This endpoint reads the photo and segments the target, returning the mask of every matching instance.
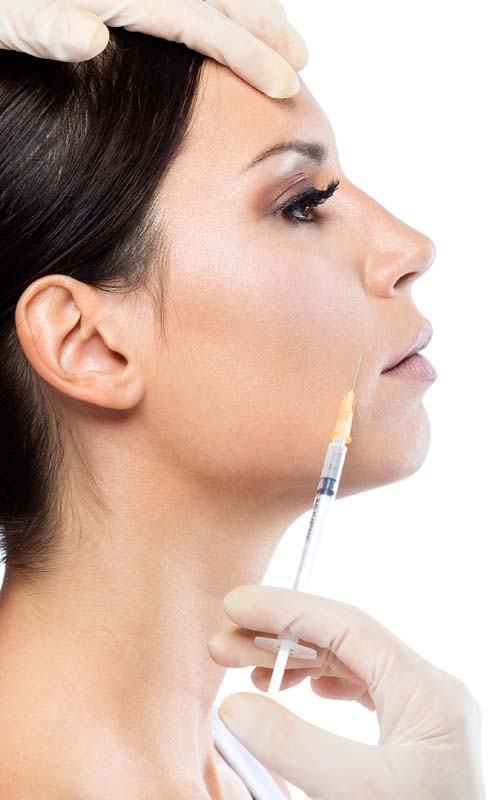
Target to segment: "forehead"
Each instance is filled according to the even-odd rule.
[[[231,69],[211,59],[206,59],[195,104],[192,124],[181,152],[194,157],[198,153],[206,169],[224,169],[235,177],[262,151],[275,145],[279,142],[294,139],[319,141],[328,147],[327,161],[331,164],[338,161],[335,137],[330,121],[317,101],[301,79],[299,93],[294,97],[281,100],[268,97],[235,74]]]

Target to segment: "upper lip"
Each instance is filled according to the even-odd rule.
[[[387,371],[398,365],[400,362],[413,355],[427,346],[432,338],[433,330],[431,323],[426,323],[419,333],[416,339],[411,347],[387,364],[382,371],[383,372]]]

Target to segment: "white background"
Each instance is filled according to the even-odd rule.
[[[425,351],[439,375],[423,399],[433,427],[428,459],[417,473],[403,481],[336,502],[311,591],[362,607],[428,660],[464,680],[478,700],[483,710],[483,758],[488,800],[500,797],[498,762],[500,710],[498,686],[499,577],[498,448],[500,443],[498,394],[500,300],[499,261],[500,205],[500,128],[498,115],[500,86],[498,3],[482,0],[471,2],[372,0],[341,2],[284,0],[289,18],[307,41],[310,58],[301,76],[328,114],[335,132],[341,165],[348,178],[401,219],[430,236],[437,246],[437,257],[429,271],[413,285],[412,295],[418,308],[434,325],[434,338]],[[307,681],[281,694],[279,701],[306,720],[338,734],[375,744],[379,736],[375,714],[357,703],[327,700],[312,694]],[[291,587],[309,518],[306,513],[288,529],[262,582]],[[251,668],[229,669],[216,702],[236,691],[258,691],[250,679]],[[291,785],[293,798],[306,797]]]
[[[498,614],[499,604],[497,545],[500,532],[497,495],[499,430],[498,375],[499,274],[500,158],[498,24],[496,2],[370,0],[342,2],[284,0],[290,19],[305,38],[311,58],[301,75],[328,114],[334,128],[342,167],[349,179],[406,222],[430,236],[437,246],[437,258],[430,270],[413,285],[413,297],[418,308],[434,325],[434,337],[426,352],[440,375],[423,399],[432,424],[432,441],[427,460],[419,472],[404,481],[336,502],[311,591],[362,607],[427,659],[466,681],[483,709],[483,758],[488,800],[500,797],[500,776],[497,768],[500,706],[498,688]],[[327,701],[311,693],[307,682],[282,694],[280,701],[303,718],[335,733],[375,744],[378,736],[375,714],[353,702]],[[263,582],[291,586],[309,517],[306,513],[286,531]],[[228,670],[216,702],[234,691],[257,691],[249,677],[252,668]],[[306,797],[292,786],[293,798]]]

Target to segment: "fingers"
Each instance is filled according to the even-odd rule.
[[[371,697],[367,688],[364,684],[356,683],[341,678],[329,677],[323,677],[316,679],[311,677],[310,686],[314,693],[324,698],[346,700],[354,700],[360,703],[370,710],[375,710],[375,705]]]
[[[275,664],[275,654],[257,647],[254,643],[255,632],[234,625],[233,629],[218,630],[207,644],[211,657],[222,666],[235,668],[253,665],[271,667]],[[290,655],[286,667],[291,668],[304,666],[304,660]],[[315,667],[320,666],[317,660],[313,662]],[[266,632],[259,634],[265,636]],[[325,661],[324,656],[321,663]]]
[[[330,651],[365,684],[376,705],[383,707],[384,696],[397,692],[404,703],[404,697],[411,694],[416,684],[420,685],[423,680],[431,681],[440,671],[412,650],[387,629],[372,617],[356,607],[331,599],[278,587],[262,585],[239,586],[227,594],[224,600],[224,608],[233,622],[254,632],[263,630],[276,634],[288,627],[303,640]]]
[[[70,62],[80,62],[93,58],[105,49],[109,41],[109,29],[92,13],[84,9],[68,7],[60,17],[51,32],[50,51],[52,55],[48,57],[58,60]]]
[[[304,669],[295,669],[291,670],[287,669],[284,673],[280,688],[280,692],[297,685],[309,677],[308,670]],[[272,674],[273,668],[257,667],[251,672],[251,677],[253,682],[257,688],[264,692],[268,690],[270,681]]]
[[[15,20],[13,16],[6,16],[2,21],[2,41],[8,49],[24,52],[37,57],[67,62],[78,62],[92,58],[105,48],[109,40],[109,30],[95,15],[87,10],[73,7],[62,2],[52,2],[39,8],[36,14],[16,13]]]
[[[298,31],[289,23],[285,9],[278,0],[254,0],[250,3],[246,0],[205,0],[211,5],[244,28],[253,35],[278,52],[297,71],[301,70],[306,64],[308,60],[308,52],[304,40]]]
[[[128,30],[141,32],[185,44],[190,48],[206,55],[227,66],[244,80],[259,90],[273,97],[291,97],[300,90],[300,81],[295,71],[285,58],[212,4],[198,0],[151,0],[142,5],[136,21],[123,25]],[[226,0],[224,7],[230,12],[234,3]],[[240,15],[244,13],[240,4],[235,3],[235,7]],[[113,24],[113,20],[108,20],[108,24]],[[278,44],[283,48],[283,40]]]
[[[310,676],[312,690],[323,698],[356,700],[373,711],[374,705],[365,683],[350,670],[330,651],[323,649],[318,652],[318,658],[308,666],[304,666],[305,661],[292,656],[288,659],[280,690],[285,690],[298,684]],[[275,654],[256,647],[253,640],[257,632],[235,626],[231,629],[218,631],[212,638],[208,644],[209,653],[214,661],[222,666],[234,668],[257,665],[251,674],[254,684],[262,691],[267,691],[275,662]],[[266,635],[262,632],[258,635]]]
[[[253,665],[272,668],[275,663],[276,657],[275,653],[263,650],[255,645],[254,640],[257,632],[234,626],[230,629],[219,630],[215,633],[207,644],[209,652],[214,661],[222,666],[233,668],[239,668]],[[324,648],[320,648],[315,660],[310,662],[306,669],[307,674],[316,677],[327,675],[345,678],[354,681],[362,682],[358,677],[330,651]],[[290,655],[287,662],[287,670],[294,670],[304,668],[304,660]],[[314,643],[303,641],[308,646],[314,647]],[[267,632],[262,632],[257,635],[265,636]]]
[[[310,687],[314,693],[324,698],[342,700],[355,700],[371,710],[376,709],[365,685],[337,677],[311,677],[309,668],[298,669],[285,670],[281,684],[280,691],[286,690],[300,683],[310,677]],[[257,667],[251,673],[252,681],[258,689],[264,692],[268,690],[273,671],[271,668]]]
[[[266,767],[301,789],[310,797],[327,797],[328,787],[334,787],[335,797],[339,800],[345,800],[363,796],[360,791],[353,791],[353,775],[369,776],[373,779],[379,758],[377,747],[357,742],[334,734],[312,725],[270,698],[255,693],[239,692],[223,699],[218,709],[224,723],[251,753]]]
[[[229,68],[249,84],[272,97],[286,98],[298,94],[300,81],[296,72],[304,66],[308,58],[306,45],[299,33],[288,21],[286,13],[279,0],[160,0],[129,1],[116,4],[98,0],[49,0],[39,6],[36,13],[29,13],[22,7],[4,15],[0,21],[0,48],[18,50],[35,56],[69,62],[89,60],[105,49],[109,40],[108,26],[141,32],[183,44],[214,59]]]

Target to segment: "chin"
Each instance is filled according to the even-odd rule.
[[[370,490],[406,479],[418,471],[426,459],[429,449],[431,437],[431,429],[429,419],[424,408],[418,419],[418,424],[408,425],[391,432],[378,430],[376,435],[369,436],[369,445],[361,445],[362,434],[358,433],[358,439],[349,446],[337,496],[339,498]]]

